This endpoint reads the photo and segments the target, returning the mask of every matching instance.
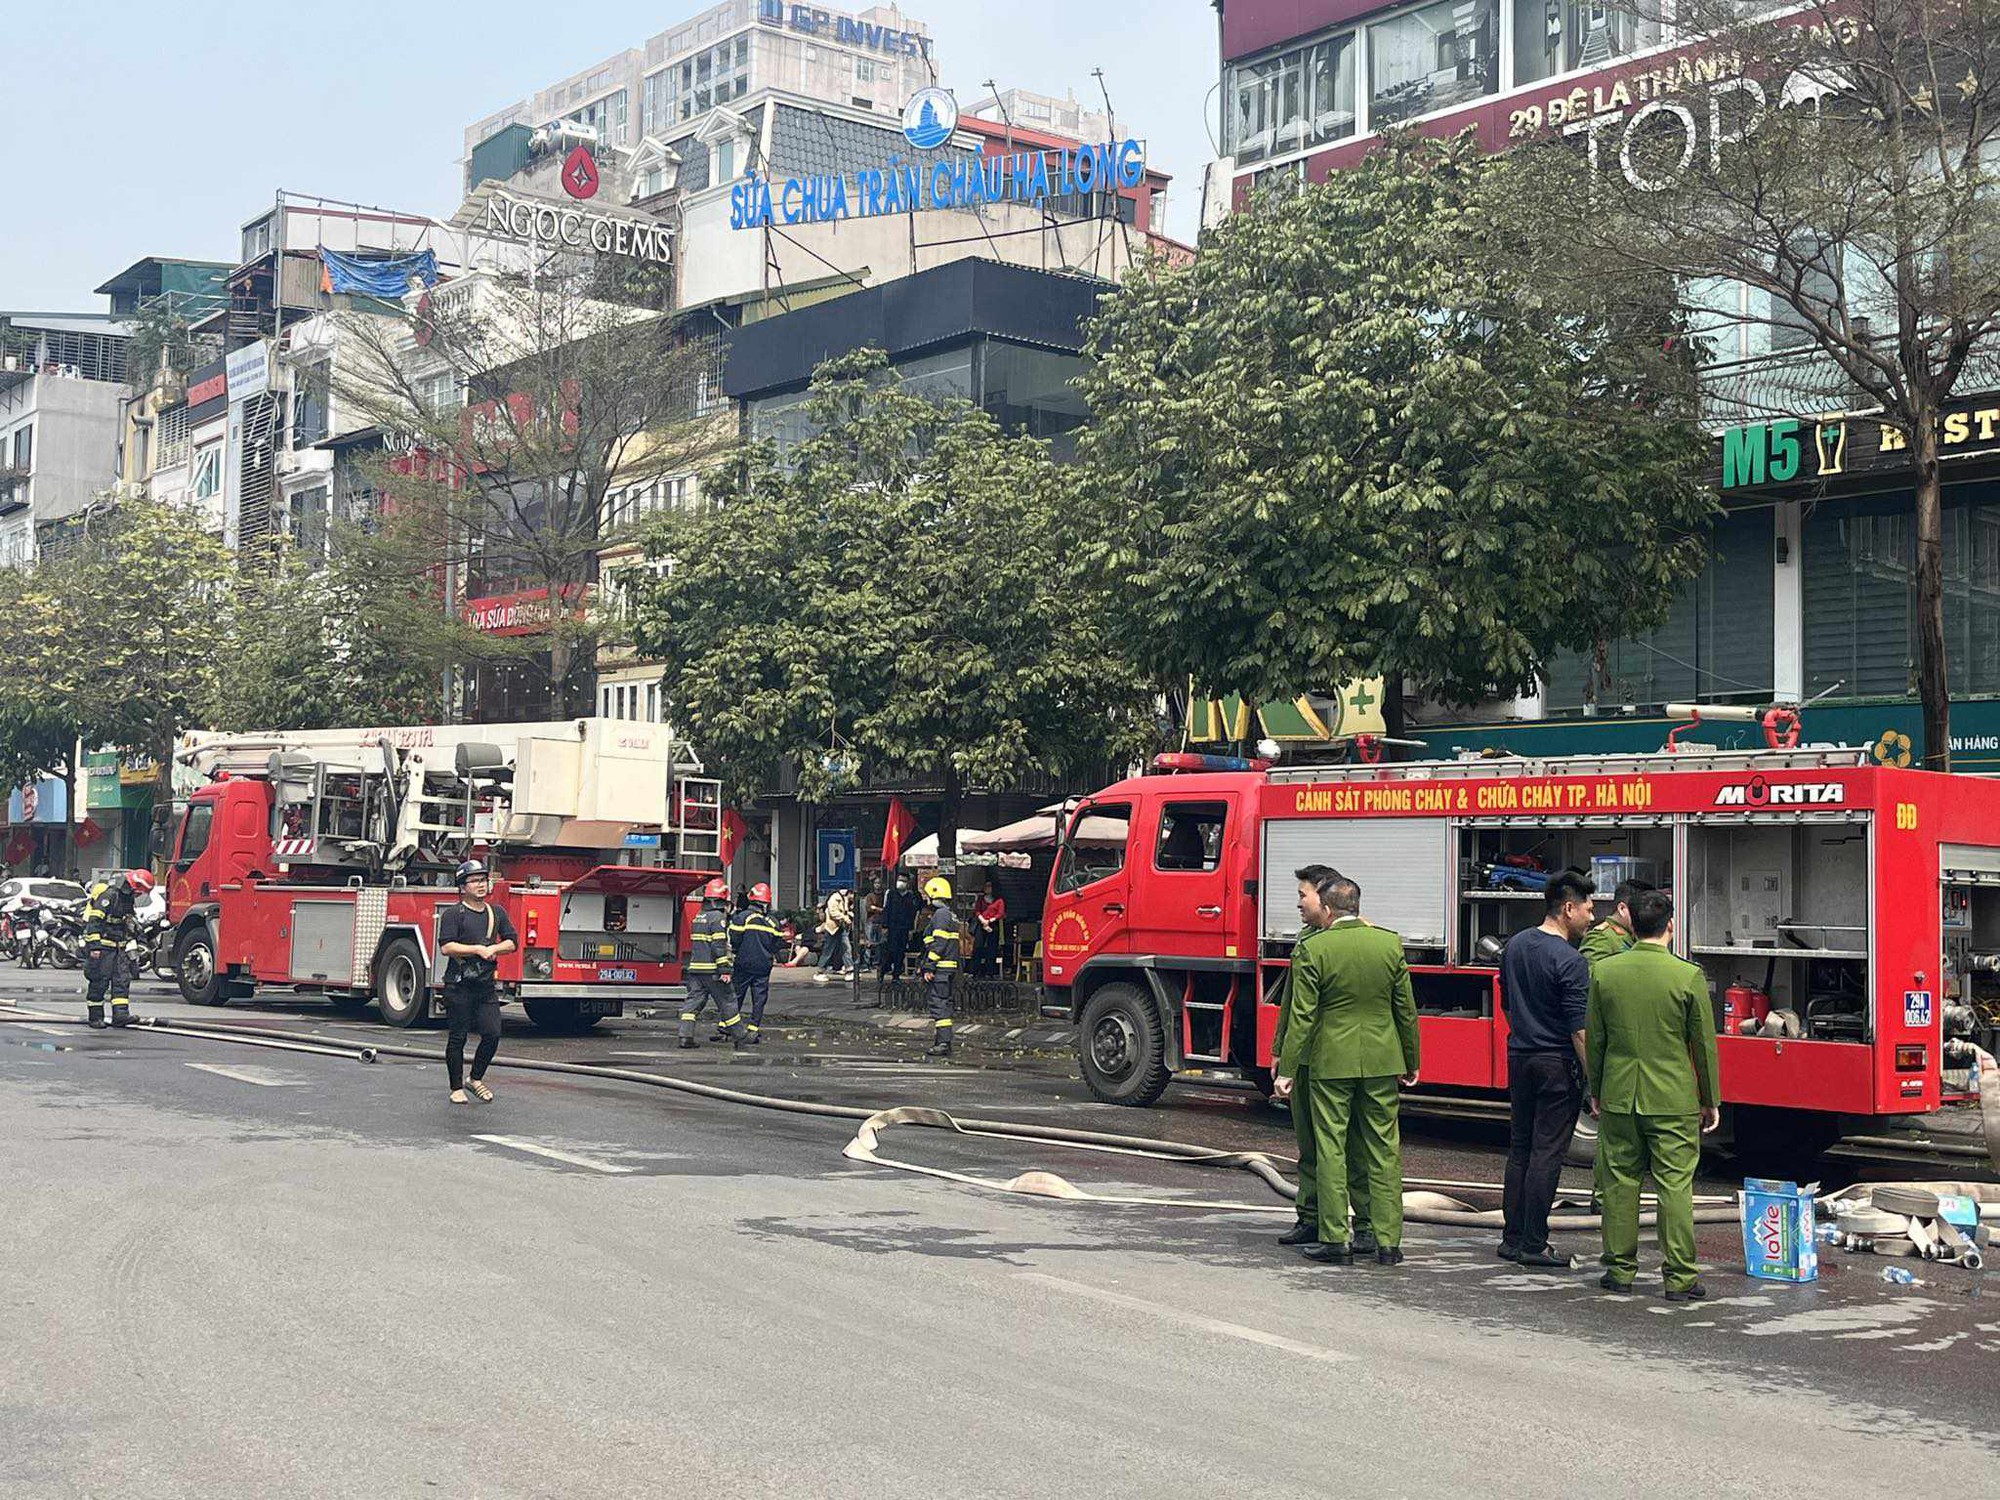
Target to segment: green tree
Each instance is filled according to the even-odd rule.
[[[1395,135],[1335,183],[1266,197],[1213,232],[1191,266],[1144,265],[1105,302],[1092,328],[1079,503],[1093,514],[1092,562],[1117,611],[1118,634],[1160,679],[1273,700],[1378,673],[1449,702],[1529,689],[1554,652],[1591,650],[1663,618],[1677,586],[1698,570],[1713,502],[1700,480],[1706,447],[1696,426],[1692,365],[1666,290],[1636,310],[1541,296],[1509,271],[1508,161],[1483,155],[1469,139],[1440,143]]]
[[[879,352],[867,351],[822,366],[804,409],[813,433],[781,454],[763,445],[710,481],[707,508],[663,517],[648,540],[661,569],[633,585],[633,637],[641,653],[664,662],[664,692],[683,728],[738,788],[768,783],[783,762],[796,762],[801,796],[813,800],[841,788],[863,766],[935,776],[944,789],[941,854],[955,856],[960,800],[969,784],[1004,787],[1037,772],[1076,774],[1140,750],[1148,733],[1151,693],[1123,654],[1077,561],[1082,537],[1044,443],[1003,434],[993,420],[964,401],[933,402],[904,389]]]
[[[25,772],[33,760],[63,746],[61,762],[45,761],[42,770],[74,779],[73,745],[151,755],[160,766],[164,785],[175,736],[203,719],[230,646],[234,572],[229,555],[190,509],[131,498],[91,506],[61,538],[49,538],[42,563],[9,581],[7,607],[0,615],[0,705],[7,697],[27,707],[21,725],[0,735],[12,745],[5,768]]]
[[[485,638],[445,617],[435,572],[418,566],[418,555],[395,516],[378,532],[336,527],[323,560],[284,553],[267,568],[246,571],[238,585],[230,669],[219,676],[208,724],[224,730],[294,729],[438,722],[445,714],[445,674],[480,659],[487,649]]]
[[[1689,308],[1742,340],[1713,384],[1726,422],[1870,411],[1905,437],[1912,481],[1914,667],[1929,769],[1950,769],[1950,686],[1945,647],[1943,469],[1939,423],[1953,397],[1996,389],[2000,356],[2000,7],[1991,0],[1824,0],[1781,15],[1730,0],[1681,0],[1674,24],[1697,37],[1713,84],[1703,93],[1592,115],[1582,129],[1523,151],[1520,210],[1542,233],[1538,275],[1549,287],[1587,283],[1604,295],[1665,281],[1678,287]]]

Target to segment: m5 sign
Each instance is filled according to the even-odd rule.
[[[1733,427],[1722,434],[1722,490],[1784,483],[1801,478],[1824,478],[1847,472],[1847,424],[1841,420],[1803,422],[1795,417]]]

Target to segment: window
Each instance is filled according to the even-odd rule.
[[[1167,804],[1163,810],[1155,856],[1155,868],[1161,871],[1178,872],[1212,872],[1219,867],[1228,806],[1222,802],[1192,804]]]
[[[1514,0],[1514,83],[1529,83],[1579,69],[1602,67],[1614,58],[1657,44],[1662,38],[1658,20],[1642,20],[1638,14],[1587,0]]]
[[[156,464],[161,469],[172,468],[187,458],[190,425],[187,406],[181,405],[162,411],[158,417]]]
[[[711,180],[712,185],[732,181],[736,175],[736,160],[737,140],[731,139],[718,142],[714,147],[714,161]]]
[[[16,429],[12,436],[12,467],[25,473],[32,471],[33,465],[33,425],[30,423]]]
[[[324,485],[296,492],[285,499],[286,531],[292,543],[302,552],[312,556],[322,556],[326,553],[329,537],[329,489]]]
[[[1055,440],[1054,455],[1061,461],[1073,456],[1074,440],[1070,437],[1087,419],[1087,406],[1072,382],[1082,374],[1083,364],[1079,356],[989,340],[984,348],[981,405],[1006,431]]]
[[[1129,804],[1085,804],[1073,821],[1058,863],[1057,890],[1074,891],[1117,874],[1123,869],[1131,811]]]
[[[1370,26],[1370,124],[1378,126],[1459,105],[1495,92],[1498,86],[1497,0],[1444,0]]]
[[[195,499],[202,500],[212,499],[220,493],[222,480],[222,444],[213,443],[197,451],[194,458],[192,476],[192,492]]]
[[[297,368],[291,404],[292,445],[295,450],[321,441],[328,435],[330,399],[330,360],[320,360]]]
[[[196,802],[189,807],[183,819],[177,863],[183,867],[191,862],[205,850],[210,838],[214,806],[213,802]]]
[[[1231,68],[1227,90],[1226,149],[1244,164],[1332,142],[1353,134],[1357,125],[1354,37],[1351,32]]]
[[[857,57],[854,62],[854,77],[857,85],[874,83],[878,76],[876,66],[871,60]]]
[[[135,423],[133,429],[133,452],[132,473],[135,479],[142,480],[150,476],[149,462],[152,430],[148,424]]]
[[[425,413],[435,417],[456,409],[462,404],[455,373],[447,370],[415,378],[414,384],[419,403]]]

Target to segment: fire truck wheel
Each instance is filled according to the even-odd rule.
[[[415,942],[405,936],[391,940],[383,951],[376,968],[375,996],[383,1020],[392,1026],[407,1028],[421,1024],[427,1017],[429,1008],[423,956]]]
[[[1135,985],[1113,982],[1096,991],[1086,1003],[1078,1033],[1078,1052],[1083,1079],[1094,1096],[1103,1102],[1131,1106],[1148,1106],[1159,1099],[1172,1079],[1166,1056],[1166,1041],[1159,1017],[1150,997]]]
[[[175,948],[173,965],[180,990],[185,1000],[192,1005],[215,1005],[223,1002],[223,990],[217,970],[213,937],[205,925],[196,925],[182,934]]]
[[[576,1034],[594,1029],[603,1018],[599,1016],[579,1016],[574,1002],[557,1000],[523,1001],[523,1007],[530,1021],[540,1030],[558,1034]]]

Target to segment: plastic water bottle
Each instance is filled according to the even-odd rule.
[[[1919,1279],[1909,1269],[1899,1266],[1889,1266],[1883,1272],[1880,1279],[1884,1282],[1899,1285],[1916,1285]]]
[[[1816,1232],[1816,1238],[1823,1244],[1832,1245],[1840,1239],[1840,1231],[1836,1222],[1828,1221],[1819,1225]]]

